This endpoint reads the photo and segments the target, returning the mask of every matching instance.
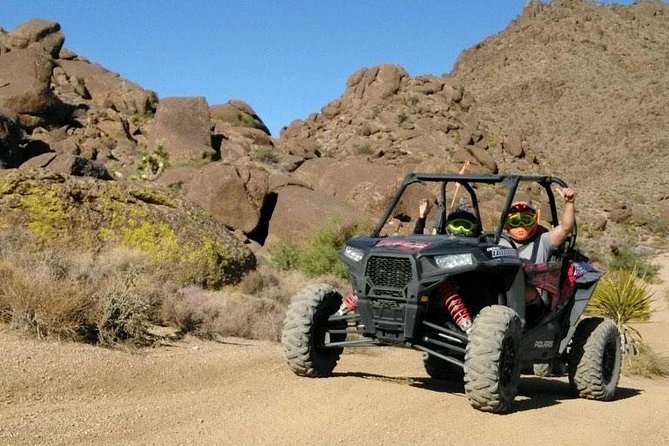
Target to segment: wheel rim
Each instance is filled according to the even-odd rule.
[[[500,382],[503,387],[507,387],[513,382],[515,373],[517,354],[516,346],[512,338],[508,337],[504,339],[502,346],[502,355],[500,363]]]
[[[608,341],[603,353],[602,362],[602,378],[605,383],[609,383],[613,375],[615,366],[616,352],[616,346],[615,341]]]

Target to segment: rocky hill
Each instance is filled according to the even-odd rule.
[[[504,30],[463,53],[451,74],[410,77],[401,66],[391,65],[363,68],[351,75],[342,96],[325,105],[320,112],[287,125],[275,139],[251,107],[240,99],[210,106],[203,97],[162,98],[64,48],[64,34],[57,23],[36,18],[9,32],[0,29],[0,165],[7,169],[48,169],[62,174],[93,176],[100,181],[150,185],[187,198],[208,211],[212,218],[254,249],[282,238],[299,238],[332,217],[344,222],[378,215],[401,177],[408,171],[456,171],[468,160],[473,172],[557,173],[579,189],[582,241],[603,250],[612,242],[656,246],[669,231],[669,177],[669,124],[665,116],[669,98],[669,4],[649,0],[630,6],[604,5],[578,0],[548,2],[529,2],[522,14]]]
[[[409,77],[401,67],[386,66],[364,69],[351,76],[344,94],[304,121],[296,121],[283,130],[278,146],[294,153],[315,153],[341,160],[365,153],[372,162],[428,170],[454,171],[463,160],[471,159],[475,170],[557,174],[579,189],[582,241],[603,252],[612,244],[657,246],[669,231],[669,128],[666,111],[669,101],[669,4],[657,1],[644,1],[629,6],[605,5],[579,0],[528,3],[522,14],[500,33],[463,52],[449,75]]]
[[[642,1],[629,6],[603,5],[583,1],[565,0],[549,3],[531,2],[520,16],[501,33],[483,41],[460,56],[451,76],[466,87],[476,101],[473,107],[487,127],[497,130],[512,129],[532,147],[544,164],[542,168],[562,175],[582,191],[583,202],[590,216],[666,234],[669,227],[669,123],[667,112],[669,105],[669,4],[657,1]]]

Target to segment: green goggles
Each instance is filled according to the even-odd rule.
[[[522,212],[515,212],[507,215],[506,218],[506,224],[511,227],[528,227],[534,225],[536,222],[537,218],[536,214],[532,213]]]
[[[454,219],[448,222],[447,228],[450,233],[454,235],[463,235],[467,236],[473,234],[477,227],[477,224],[468,219],[460,218],[458,219]]]

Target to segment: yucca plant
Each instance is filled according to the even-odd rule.
[[[608,317],[615,322],[621,335],[623,355],[638,354],[642,339],[640,333],[629,324],[633,322],[640,322],[647,321],[653,311],[651,307],[652,297],[647,284],[638,280],[636,269],[630,270],[613,270],[608,272],[599,283],[585,312]]]

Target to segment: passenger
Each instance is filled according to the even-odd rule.
[[[504,230],[515,243],[520,257],[535,263],[543,263],[548,261],[553,251],[561,246],[575,227],[575,191],[570,188],[555,188],[565,202],[562,218],[557,226],[548,231],[542,229],[538,221],[538,212],[529,202],[523,201],[515,202],[506,213]],[[548,304],[546,293],[540,293],[535,286],[527,286],[525,298],[527,304],[543,303]],[[499,243],[505,246],[510,246],[509,242],[503,239]]]

